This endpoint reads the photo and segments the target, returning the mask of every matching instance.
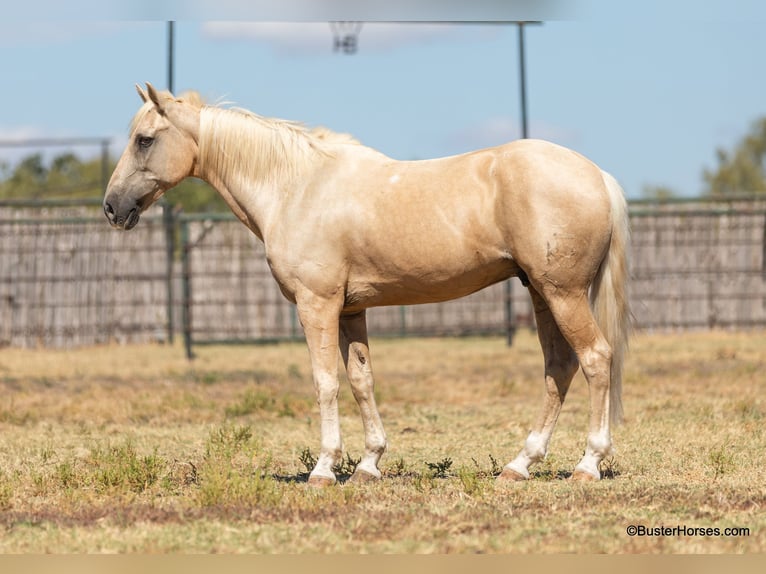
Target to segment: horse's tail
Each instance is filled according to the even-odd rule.
[[[623,190],[615,178],[606,172],[601,172],[608,191],[611,207],[611,222],[612,232],[608,251],[600,266],[591,288],[591,301],[595,318],[612,351],[610,391],[610,418],[613,423],[619,423],[622,419],[622,404],[621,400],[622,372],[627,349],[632,317],[630,309],[628,292],[629,272],[628,252],[630,236],[628,210]]]

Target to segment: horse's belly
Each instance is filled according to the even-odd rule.
[[[425,269],[421,272],[413,271],[362,277],[351,277],[347,286],[344,311],[351,312],[374,306],[407,305],[440,302],[463,297],[515,275],[520,270],[512,259],[501,259],[472,267],[459,269]]]

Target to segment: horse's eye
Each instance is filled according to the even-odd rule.
[[[137,138],[137,142],[139,146],[139,147],[144,148],[144,149],[149,147],[153,144],[154,140],[154,138],[146,136],[140,136]]]

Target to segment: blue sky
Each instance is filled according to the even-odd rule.
[[[0,57],[3,63],[3,104],[0,108],[0,140],[40,137],[105,136],[113,139],[112,155],[122,153],[128,122],[140,103],[132,85],[149,80],[159,87],[166,87],[166,23],[151,16],[176,17],[175,91],[194,89],[211,101],[226,100],[264,115],[288,118],[351,133],[365,143],[399,159],[419,159],[454,154],[520,137],[517,28],[510,25],[416,24],[367,23],[362,27],[357,55],[334,54],[329,23],[251,22],[249,13],[225,22],[232,13],[211,9],[176,15],[171,10],[140,19],[68,15],[63,19],[36,20],[32,12],[0,22]],[[733,146],[756,118],[766,115],[766,77],[763,63],[766,52],[766,3],[747,1],[701,3],[687,2],[610,3],[595,0],[579,2],[575,11],[526,29],[529,136],[549,139],[583,153],[619,178],[630,198],[639,198],[645,185],[667,185],[683,195],[697,195],[702,189],[702,169],[715,166],[715,148]],[[0,150],[0,161],[12,162],[31,150]],[[77,152],[97,155],[96,149]]]

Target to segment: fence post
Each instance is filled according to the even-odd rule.
[[[766,215],[765,213],[763,222],[762,241],[761,273],[762,281],[766,283]],[[763,305],[766,310],[766,293],[764,293],[763,301]]]
[[[512,346],[513,341],[516,331],[516,327],[513,318],[512,284],[510,279],[505,280],[505,318],[506,328],[507,346]]]
[[[298,339],[298,324],[297,307],[294,305],[290,305],[290,339]]]
[[[163,217],[163,224],[165,232],[166,256],[166,289],[167,303],[166,307],[167,325],[167,339],[171,346],[174,342],[175,321],[174,314],[174,275],[175,235],[175,220],[172,207],[166,203],[162,203]]]
[[[189,228],[188,221],[181,219],[180,222],[181,246],[182,282],[182,326],[184,338],[184,343],[187,359],[192,360],[194,357],[192,350],[192,310],[191,287],[191,261],[190,257],[191,245],[189,237]]]
[[[761,272],[763,280],[766,280],[766,215],[764,215],[763,227],[762,244]]]

